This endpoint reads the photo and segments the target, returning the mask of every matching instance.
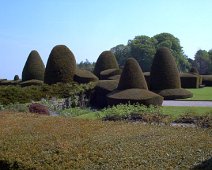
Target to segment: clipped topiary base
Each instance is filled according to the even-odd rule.
[[[144,89],[137,89],[138,88],[134,89],[118,90],[113,91],[115,92],[110,93],[107,95],[107,99],[108,105],[126,104],[130,102],[132,104],[138,103],[143,104],[148,106],[151,105],[156,105],[161,106],[163,101],[163,97],[152,92]]]
[[[91,105],[92,105],[98,108],[103,108],[108,106],[107,101],[107,96],[106,98],[107,94],[108,94],[117,88],[118,84],[118,81],[112,80],[100,80],[97,84],[91,97],[91,102],[90,100]]]
[[[119,69],[108,69],[106,70],[105,70],[101,72],[100,73],[100,79],[103,80],[108,80],[108,78],[112,76],[119,75],[121,74],[121,70]]]
[[[42,85],[43,83],[43,81],[39,80],[33,80],[35,79],[26,81],[20,83],[21,86],[24,87],[34,85]]]
[[[168,89],[162,90],[156,93],[164,97],[164,100],[169,100],[182,99],[189,98],[193,97],[193,94],[189,91],[185,89],[180,88],[178,89]]]
[[[99,80],[98,77],[97,77],[91,72],[87,70],[77,69],[75,74],[74,77],[74,81],[78,83],[83,84],[91,82],[95,82]]]
[[[121,76],[122,75],[116,75],[114,76],[108,77],[108,80],[115,80],[119,81]]]

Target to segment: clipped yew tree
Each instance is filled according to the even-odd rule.
[[[153,60],[153,61],[150,74],[150,87],[151,91],[153,91],[164,97],[164,99],[173,99],[188,98],[192,97],[192,93],[186,90],[181,88],[180,76],[177,67],[176,63],[173,56],[172,55],[170,50],[166,47],[162,47],[157,50],[157,51]]]
[[[44,83],[49,84],[55,84],[59,82],[64,83],[68,83],[73,81],[73,79],[76,69],[76,62],[74,54],[73,54],[69,48],[64,45],[56,45],[52,50],[49,56],[46,67],[44,79]]]
[[[77,67],[74,77],[74,81],[81,84],[85,84],[91,82],[97,82],[99,80],[98,77],[97,77],[91,72],[87,70],[82,69],[78,69]]]
[[[116,59],[114,55],[111,51],[105,51],[103,52],[102,52],[98,58],[94,68],[94,73],[99,79],[100,77],[100,73],[105,70],[112,69],[119,69],[119,67]]]
[[[36,50],[32,50],[34,51],[31,51],[24,66],[22,73],[22,81],[26,81],[34,79],[37,80],[39,80],[43,81],[44,79],[45,66],[39,54]]]
[[[126,62],[122,73],[120,79],[117,89],[107,95],[108,104],[110,105],[125,104],[130,102],[131,104],[138,103],[143,104],[148,106],[151,105],[162,105],[163,99],[163,97],[152,92],[148,90],[147,84],[142,71],[137,61],[133,58],[129,58]]]

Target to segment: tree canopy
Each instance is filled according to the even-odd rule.
[[[120,44],[112,48],[111,50],[114,54],[115,55],[120,66],[123,66],[128,57],[129,58],[132,57],[136,59],[143,70],[145,72],[149,72],[152,64],[153,59],[157,49],[161,47],[166,47],[170,49],[172,54],[174,57],[178,67],[179,71],[186,71],[190,68],[190,64],[188,61],[188,59],[184,53],[180,44],[180,42],[178,38],[169,33],[162,33],[156,35],[152,37],[149,37],[145,35],[136,36],[133,40],[129,40],[127,45]]]

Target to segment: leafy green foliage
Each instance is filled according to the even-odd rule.
[[[100,73],[105,70],[110,69],[119,69],[119,67],[117,61],[115,57],[111,51],[105,51],[103,52],[102,52],[98,58],[94,68],[94,74],[98,77],[100,78]]]
[[[46,67],[44,79],[44,82],[48,84],[55,84],[59,82],[65,83],[69,83],[73,81],[73,79],[76,69],[76,61],[73,53],[71,52],[69,48],[64,45],[56,45],[52,50],[49,56]]]
[[[31,51],[24,66],[22,73],[22,80],[25,81],[31,80],[34,79],[43,81],[44,80],[44,76],[45,68],[44,64],[39,54],[36,50],[32,50],[34,51]]]
[[[80,84],[71,84],[57,83],[59,84],[50,85],[44,84],[40,86],[33,86],[35,85],[25,87],[15,86],[0,86],[0,103],[4,105],[6,105],[19,102],[20,103],[28,103],[32,101],[39,101],[43,98],[47,98],[48,99],[53,97],[62,98],[66,98],[79,94],[85,93],[89,93],[90,90],[94,88],[95,84],[91,84],[93,83],[78,85]]]

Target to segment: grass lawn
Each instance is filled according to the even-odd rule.
[[[190,128],[185,128],[165,126],[146,125],[139,123],[113,122],[104,122],[96,120],[87,120],[71,118],[31,115],[33,114],[7,114],[1,111],[0,116],[0,169],[7,168],[25,169],[29,168],[36,169],[189,169],[205,160],[210,160],[212,153],[212,129]]]
[[[212,87],[204,87],[204,88],[188,89],[187,90],[191,91],[193,93],[193,97],[188,99],[183,99],[186,100],[207,100],[211,101],[210,100],[212,101]]]

